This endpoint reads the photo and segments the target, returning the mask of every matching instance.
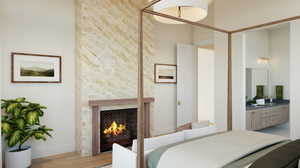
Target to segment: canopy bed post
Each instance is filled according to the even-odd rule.
[[[144,168],[144,102],[143,104],[144,95],[143,74],[143,10],[140,10],[139,15],[139,21],[138,25],[139,37],[138,56],[138,119],[137,123],[138,127],[137,144],[137,167],[140,168]]]
[[[228,84],[227,103],[227,128],[230,132],[232,129],[232,33],[228,33],[228,82],[227,80]]]

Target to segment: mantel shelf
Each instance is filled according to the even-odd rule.
[[[92,106],[106,106],[123,105],[128,105],[137,104],[138,102],[139,101],[135,98],[131,98],[127,99],[117,99],[101,100],[93,100],[89,101],[89,105]],[[154,102],[155,99],[152,97],[147,97],[145,98],[144,99],[144,103],[149,103]]]

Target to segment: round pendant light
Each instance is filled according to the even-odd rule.
[[[161,1],[157,3],[153,6],[153,11],[158,12],[169,15],[177,17],[191,21],[196,22],[202,20],[207,17],[208,11],[208,0],[161,0]],[[157,16],[154,16],[156,20],[163,23],[172,24],[182,24],[184,23],[165,18]]]

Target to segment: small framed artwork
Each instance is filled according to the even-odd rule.
[[[155,64],[154,67],[154,75],[155,83],[161,83],[176,84],[177,82],[177,65],[169,64]]]
[[[17,53],[13,53],[11,54],[12,66],[12,77],[11,82],[14,83],[61,83],[62,79],[61,74],[61,67],[62,69],[61,62],[61,56],[43,55],[37,54]]]

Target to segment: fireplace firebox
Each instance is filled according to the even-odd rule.
[[[110,151],[112,148],[113,143],[117,143],[125,147],[131,146],[132,144],[132,140],[137,138],[137,108],[131,108],[129,109],[110,110],[102,111],[100,113],[100,152]]]

